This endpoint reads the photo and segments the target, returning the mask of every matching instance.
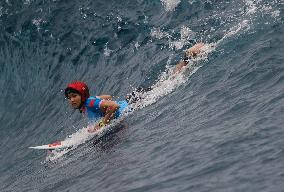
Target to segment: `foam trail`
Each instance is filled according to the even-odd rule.
[[[150,105],[158,101],[159,99],[160,98],[165,96],[172,92],[180,86],[187,82],[190,77],[201,67],[203,66],[199,65],[200,61],[206,60],[208,56],[208,54],[214,50],[215,48],[214,44],[205,44],[205,45],[201,50],[200,56],[194,59],[185,67],[184,67],[180,73],[174,73],[175,66],[167,66],[167,70],[161,74],[157,81],[154,85],[151,86],[151,90],[143,93],[136,92],[135,94],[138,95],[141,99],[137,102],[131,105],[134,109],[140,109]]]
[[[93,133],[89,133],[88,131],[89,127],[93,126],[97,123],[93,123],[86,127],[84,127],[80,129],[76,132],[72,134],[65,138],[62,142],[64,145],[71,146],[69,147],[64,149],[58,150],[54,150],[46,156],[46,161],[52,161],[56,160],[60,158],[64,155],[72,150],[76,149],[78,146],[90,140],[96,136],[100,137],[101,136],[105,134],[109,131],[110,131],[112,127],[118,124],[125,116],[126,115],[122,115],[122,117],[118,119],[112,120],[112,123],[109,125],[105,126],[97,131]]]
[[[172,11],[177,7],[180,2],[180,0],[161,0],[162,3],[165,7],[166,11]]]
[[[227,39],[231,38],[237,35],[243,30],[247,31],[250,27],[248,20],[244,20],[237,25],[230,28],[224,35],[221,39],[214,43],[206,44],[201,50],[200,56],[193,60],[193,62],[186,67],[191,72],[185,75],[183,72],[176,74],[173,73],[174,67],[170,67],[168,66],[166,71],[161,74],[157,82],[151,87],[151,91],[142,94],[140,93],[136,93],[141,97],[140,101],[131,106],[135,109],[139,109],[152,104],[156,102],[160,98],[170,93],[177,88],[186,82],[189,78],[192,75],[202,66],[198,65],[199,61],[205,60],[208,58],[208,54],[212,52],[223,42]]]

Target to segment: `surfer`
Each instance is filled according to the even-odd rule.
[[[131,93],[126,96],[126,100],[118,101],[113,101],[111,95],[90,96],[89,90],[87,85],[83,82],[79,81],[75,81],[67,85],[67,87],[65,90],[65,95],[68,100],[70,104],[74,109],[78,109],[82,113],[86,113],[90,121],[94,120],[101,119],[95,126],[89,128],[87,131],[91,133],[110,123],[111,120],[117,118],[126,110],[131,110],[131,104],[135,103],[139,101],[143,98],[143,94],[147,92],[152,90],[152,87],[147,88],[139,87],[137,88]],[[184,58],[178,63],[173,71],[174,74],[180,73],[183,67],[189,64],[190,60],[198,55],[202,51],[203,43],[198,43],[186,50]],[[57,141],[51,144],[41,146],[31,147],[29,148],[40,149],[47,149],[51,151],[55,149],[66,148],[66,144],[64,144],[60,141]]]
[[[106,125],[110,123],[111,120],[120,116],[123,111],[127,108],[128,104],[126,100],[122,101],[111,101],[112,96],[108,95],[103,95],[92,97],[94,96],[90,96],[88,86],[83,82],[79,81],[75,81],[67,85],[67,87],[65,90],[65,95],[68,100],[70,104],[74,109],[78,109],[82,113],[86,113],[89,119],[90,120],[94,120],[101,119],[93,128],[89,128],[87,132],[93,132]]]
[[[127,110],[129,105],[135,103],[140,100],[145,92],[152,90],[151,86],[148,88],[138,87],[131,93],[126,96],[126,100],[118,101],[113,101],[111,95],[90,96],[89,90],[87,85],[83,82],[79,81],[76,81],[69,84],[65,90],[65,95],[68,100],[70,104],[74,109],[78,109],[82,113],[86,113],[90,120],[94,120],[101,119],[94,127],[88,129],[89,132],[94,132],[100,128],[110,123],[111,119],[117,118],[121,115],[123,111]],[[187,65],[191,59],[195,57],[200,53],[204,43],[198,43],[186,50],[184,58],[177,64],[173,73],[177,73],[181,72],[182,68]]]

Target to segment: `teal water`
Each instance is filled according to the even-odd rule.
[[[2,91],[0,99],[0,142],[1,146],[0,171],[0,191],[53,191],[124,191],[164,191],[174,192],[201,191],[283,191],[284,171],[283,127],[284,97],[284,70],[283,1],[253,0],[234,1],[164,0],[99,1],[83,0],[79,1],[47,0],[2,0],[0,4],[0,84]],[[92,95],[111,94],[121,99],[137,86],[153,86],[154,90],[147,94],[139,109],[124,117],[124,124],[110,128],[104,136],[98,141],[94,138],[81,142],[83,136],[80,131],[86,126],[87,122],[80,114],[70,109],[62,91],[69,82],[74,80],[83,80],[89,85]],[[169,70],[182,58],[184,51],[195,43],[203,41],[207,44],[206,54],[194,62],[194,66],[175,78],[169,75]],[[27,148],[63,139],[69,136],[72,141],[81,143],[78,147],[51,158],[52,154]]]

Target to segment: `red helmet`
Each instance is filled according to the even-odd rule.
[[[65,96],[67,97],[69,93],[73,92],[74,93],[79,93],[81,96],[82,101],[84,102],[86,101],[88,97],[90,97],[88,86],[83,82],[78,81],[74,81],[76,82],[73,82],[67,85],[67,88],[65,90]]]

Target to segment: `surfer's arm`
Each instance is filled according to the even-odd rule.
[[[115,112],[119,109],[119,105],[115,102],[110,100],[102,100],[99,105],[99,108],[100,110],[104,115],[99,123],[93,127],[89,128],[88,131],[90,133],[94,132],[104,126],[110,123],[110,122],[115,116]]]
[[[204,43],[198,43],[196,44],[190,48],[185,51],[185,55],[184,59],[177,64],[174,72],[176,72],[174,73],[180,72],[181,69],[188,64],[190,59],[195,57],[200,53],[202,48],[204,45]]]
[[[104,114],[104,116],[101,122],[104,124],[108,124],[115,116],[115,112],[118,110],[119,106],[116,102],[110,100],[106,100],[104,101],[100,104],[100,108],[101,110]]]
[[[112,96],[110,95],[100,95],[96,97],[106,100],[111,100],[112,98]]]

